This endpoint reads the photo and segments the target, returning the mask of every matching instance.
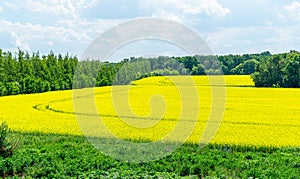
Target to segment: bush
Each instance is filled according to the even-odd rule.
[[[1,82],[0,83],[0,96],[4,96],[7,95],[7,90],[5,85]]]
[[[10,131],[7,124],[4,122],[3,121],[0,127],[0,156],[4,157],[8,157],[8,156],[12,155],[14,147],[12,147],[12,146],[8,140],[8,136],[10,132]]]
[[[20,86],[18,82],[10,82],[6,83],[7,96],[8,95],[16,95],[20,93]]]

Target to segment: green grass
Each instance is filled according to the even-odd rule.
[[[194,178],[212,177],[219,178],[298,178],[300,175],[300,148],[258,148],[249,146],[241,147],[243,146],[216,145],[212,144],[202,149],[195,145],[188,144],[184,145],[168,156],[159,160],[141,164],[133,163],[129,163],[117,161],[101,153],[92,147],[84,137],[67,135],[32,133],[22,133],[12,132],[14,140],[19,139],[19,147],[15,150],[13,155],[7,158],[0,158],[0,176],[5,177],[46,178],[68,178],[72,177],[77,178],[179,178],[183,177]]]

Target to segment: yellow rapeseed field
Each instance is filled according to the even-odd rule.
[[[249,76],[225,76],[226,85],[214,83],[214,78],[220,78],[214,75],[210,79],[205,76],[194,76],[188,84],[187,76],[174,76],[172,77],[152,77],[136,81],[127,86],[118,86],[51,92],[36,94],[0,97],[0,120],[7,122],[10,128],[16,131],[53,133],[79,135],[83,134],[104,137],[110,137],[114,136],[119,138],[139,140],[146,140],[179,141],[186,140],[191,143],[199,143],[202,135],[208,123],[216,125],[206,134],[213,137],[211,143],[263,146],[300,146],[300,89],[266,88],[255,88]],[[225,104],[215,95],[213,89],[223,93],[226,98]],[[219,105],[223,118],[219,119],[212,113]],[[214,127],[219,130],[213,132]],[[210,83],[216,87],[211,88]],[[222,121],[219,127],[219,120]]]

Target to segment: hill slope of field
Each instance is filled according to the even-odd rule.
[[[101,118],[117,137],[128,139],[139,140],[156,140],[166,135],[178,123],[179,119],[185,120],[187,125],[196,123],[192,134],[187,141],[191,143],[198,143],[211,112],[212,100],[213,89],[209,84],[208,78],[204,76],[191,77],[194,81],[192,85],[186,85],[186,76],[175,76],[171,77],[155,77],[143,79],[135,82],[130,86],[119,86],[77,90],[74,94],[70,91],[61,91],[36,94],[0,97],[0,112],[1,120],[6,121],[12,130],[26,132],[38,132],[63,134],[82,135],[75,116],[83,116],[89,119]],[[225,76],[226,88],[220,85],[216,88],[223,88],[226,98],[225,110],[221,125],[211,143],[262,146],[300,146],[300,118],[300,89],[258,88],[249,87],[253,84],[249,76]],[[190,91],[195,88],[198,93],[198,104],[191,98],[197,98]],[[145,127],[123,124],[122,120],[130,124],[139,124]],[[192,116],[193,111],[199,111],[198,117]],[[182,110],[183,104],[188,106],[184,114]],[[79,95],[79,98],[72,98],[72,95]],[[75,102],[80,104],[74,109]],[[179,91],[179,86],[186,91]],[[191,93],[186,95],[182,93]]]
[[[5,158],[0,156],[0,173],[1,177],[50,178],[156,178],[202,178],[206,177],[229,178],[297,178],[300,174],[299,138],[300,132],[300,94],[300,89],[262,88],[254,88],[250,76],[225,76],[226,85],[219,83],[215,83],[217,76],[213,76],[209,79],[204,76],[198,76],[192,77],[192,83],[187,83],[187,76],[174,76],[172,77],[152,77],[133,82],[131,86],[119,86],[82,89],[73,91],[59,91],[36,94],[0,97],[0,117],[2,121],[6,121],[13,131],[8,139],[18,143],[13,155]],[[130,163],[115,160],[96,150],[82,135],[80,120],[94,121],[100,118],[117,138],[128,139],[140,142],[157,140],[165,135],[181,121],[187,128],[191,124],[196,124],[186,143],[169,155],[158,160],[144,163]],[[226,102],[224,106],[224,118],[220,121],[213,118],[208,120],[211,110],[211,106],[218,105],[219,99],[213,100],[213,89],[222,89],[226,98]],[[198,143],[208,122],[217,123],[221,122],[216,134],[210,143],[204,148],[199,148]],[[105,139],[106,133],[91,132],[90,134]],[[181,116],[182,105],[188,105],[188,110]],[[196,118],[192,115],[195,111],[199,114]],[[178,138],[174,137],[168,142],[174,142]]]

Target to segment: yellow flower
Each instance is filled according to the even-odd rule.
[[[159,140],[177,142],[184,133],[188,134],[187,143],[199,143],[211,112],[212,102],[212,93],[209,80],[206,76],[193,76],[194,84],[190,86],[186,84],[186,76],[173,76],[171,77],[152,77],[136,81],[127,86],[99,87],[101,88],[73,90],[51,92],[36,94],[0,97],[0,120],[7,122],[10,128],[16,131],[82,135],[82,129],[89,129],[85,134],[101,137],[116,137],[125,139],[154,141]],[[226,86],[226,103],[223,121],[211,143],[244,145],[263,146],[300,146],[300,89],[266,88],[254,88],[250,76],[225,76]],[[185,95],[181,93],[188,93],[193,88],[197,90],[198,97],[191,95]],[[192,103],[193,98],[198,100],[198,104]],[[110,132],[99,132],[99,129],[105,129]],[[190,103],[192,104],[182,112],[183,108]],[[175,133],[176,126],[181,128]],[[198,112],[197,118],[192,114]],[[172,138],[167,136],[173,132]],[[102,120],[102,126],[98,122]]]

